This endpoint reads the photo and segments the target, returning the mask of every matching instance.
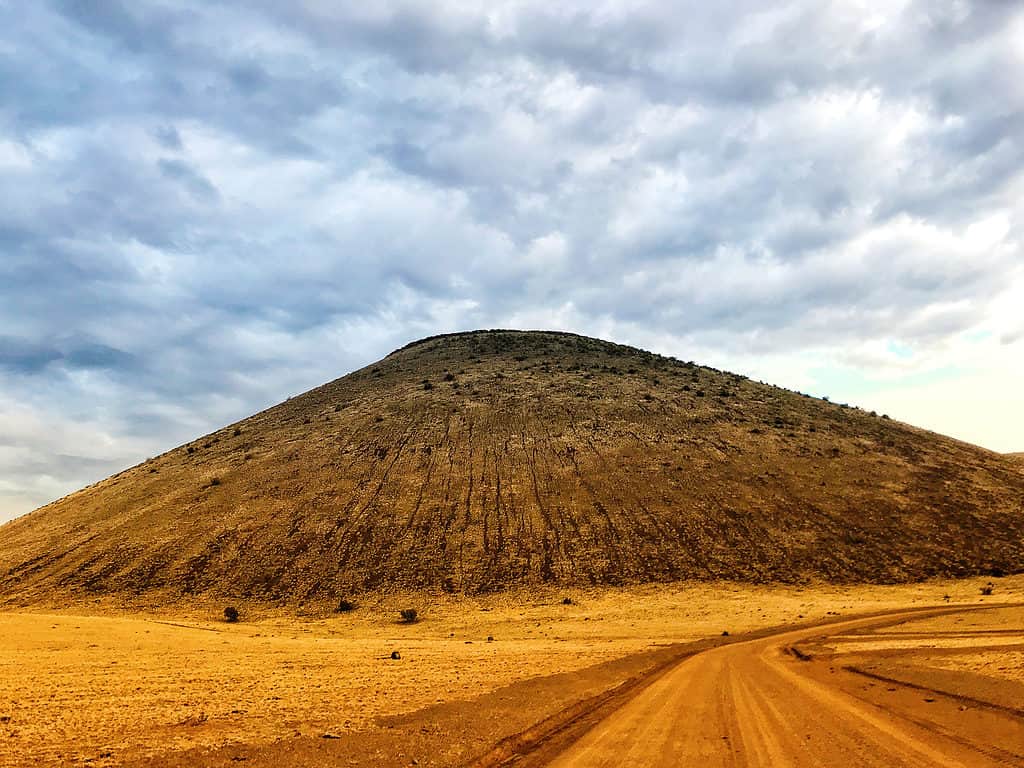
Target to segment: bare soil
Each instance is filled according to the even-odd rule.
[[[850,634],[869,636],[885,632],[897,621],[913,620],[913,612],[793,631],[705,651],[681,662],[565,748],[537,763],[529,756],[523,765],[542,764],[558,768],[591,768],[617,766],[780,766],[804,767],[857,765],[884,768],[930,768],[935,766],[984,768],[1024,764],[1024,712],[992,700],[1010,691],[1001,686],[974,685],[971,698],[959,691],[959,675],[912,675],[913,680],[902,680],[901,665],[894,665],[900,678],[867,673],[852,663],[843,641]],[[1004,637],[1014,636],[1018,647],[1024,647],[1024,606],[1014,606],[995,614]],[[919,648],[930,649],[929,634],[945,635],[947,629],[933,629],[915,635]],[[941,609],[945,618],[974,616],[960,609]],[[1022,702],[1024,686],[1017,685],[1014,700]],[[908,638],[904,632],[897,647],[905,651]],[[859,645],[857,653],[872,656],[879,651],[869,652]]]

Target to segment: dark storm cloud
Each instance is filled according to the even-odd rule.
[[[166,125],[155,128],[153,132],[154,136],[165,149],[172,151],[180,151],[183,147],[180,135],[174,126]]]
[[[924,348],[983,327],[1008,344],[1021,337],[1019,325],[1001,326],[993,306],[1019,281],[1024,95],[1020,88],[1022,13],[1015,2],[721,3],[681,12],[671,3],[420,3],[341,4],[310,0],[297,4],[54,2],[0,6],[0,320],[0,431],[18,435],[19,452],[0,458],[0,488],[17,510],[369,361],[418,335],[473,326],[557,324],[673,346],[710,345],[729,354],[841,350],[888,340]],[[75,436],[77,463],[49,456],[70,452],[35,435],[63,431]]]
[[[79,339],[74,339],[50,344],[8,337],[0,337],[0,366],[16,373],[31,374],[39,374],[54,365],[59,365],[74,369],[126,369],[132,365],[133,356],[122,351],[106,345]]]
[[[0,337],[0,366],[14,371],[28,373],[36,373],[44,369],[51,363],[62,358],[62,354],[55,349],[16,339]]]
[[[205,178],[186,163],[175,159],[162,158],[157,163],[159,170],[164,177],[180,182],[199,202],[212,203],[216,202],[219,196],[215,187]]]

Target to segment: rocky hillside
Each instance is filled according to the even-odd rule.
[[[425,588],[475,592],[535,583],[608,584],[685,579],[892,581],[1024,570],[1024,477],[1016,460],[860,410],[807,397],[735,375],[591,338],[548,332],[488,331],[441,336],[415,342],[374,364],[139,465],[0,527],[0,600],[17,603],[118,594],[218,595],[296,603],[333,600],[362,591]]]

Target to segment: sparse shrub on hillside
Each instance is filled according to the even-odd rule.
[[[406,623],[408,624],[418,622],[418,611],[414,608],[405,608],[400,611],[400,616],[402,623]]]
[[[391,357],[384,379],[373,379],[368,368],[249,421],[221,428],[219,451],[202,451],[203,437],[160,459],[56,506],[70,523],[60,542],[48,534],[44,514],[23,523],[39,544],[22,559],[42,557],[40,568],[0,580],[0,596],[49,593],[63,587],[123,594],[160,588],[168,576],[153,558],[152,541],[177,557],[175,584],[184,594],[220,595],[300,607],[320,585],[336,584],[321,607],[341,627],[360,622],[376,610],[360,604],[350,619],[339,599],[365,592],[433,589],[444,603],[455,596],[523,588],[557,574],[599,585],[657,583],[694,574],[694,562],[713,562],[708,572],[734,573],[743,581],[884,583],[921,580],[936,574],[973,575],[976,590],[997,564],[1012,573],[1024,555],[1024,477],[1005,459],[922,432],[914,432],[785,391],[704,369],[657,367],[643,355],[613,356],[596,341],[586,354],[529,352],[528,361],[510,366],[518,344],[502,353],[484,336],[482,364],[463,375],[470,346],[461,338]],[[142,498],[148,512],[132,518],[118,548],[96,532]],[[407,639],[427,630],[393,627],[408,596],[386,608],[382,620]],[[72,546],[90,566],[71,572],[51,558]],[[568,616],[587,613],[554,593],[545,599]],[[941,468],[919,482],[907,482],[909,465]],[[815,543],[789,558],[793,530]],[[0,553],[17,550],[14,532],[0,531]],[[665,546],[665,533],[679,530],[687,546]],[[892,511],[905,506],[918,514],[912,526]],[[168,528],[166,522],[185,512],[191,524]],[[958,531],[958,536],[917,537],[921,531]],[[225,561],[257,557],[260,562],[226,568]],[[294,430],[310,414],[318,430]],[[833,444],[849,459],[828,461]],[[439,391],[419,397],[425,379]],[[709,513],[706,498],[725,500]],[[221,621],[214,603],[207,618]]]
[[[347,613],[348,612],[354,611],[357,607],[355,603],[346,599],[341,599],[338,604],[335,610],[337,612]]]
[[[233,431],[233,436],[237,437],[241,435],[241,429],[236,427]]]
[[[232,606],[229,606],[224,609],[223,613],[225,621],[229,623],[236,623],[239,619],[239,614],[238,609]]]

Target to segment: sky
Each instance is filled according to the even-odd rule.
[[[880,412],[999,451],[1024,451],[1024,4],[1008,1],[922,0],[675,3],[525,0],[510,2],[200,2],[0,0],[0,522],[135,463],[368,363],[410,340],[439,332],[488,327],[562,329],[627,343]]]

